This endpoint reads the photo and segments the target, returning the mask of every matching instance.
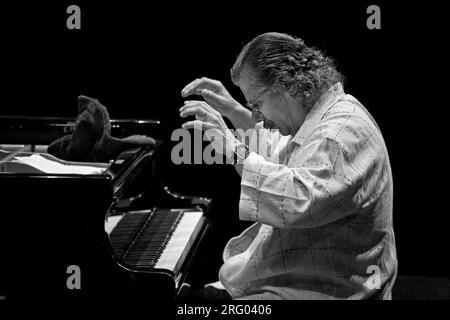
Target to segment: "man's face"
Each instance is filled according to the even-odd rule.
[[[238,84],[247,101],[247,106],[252,110],[252,121],[256,123],[262,121],[265,129],[273,129],[278,130],[283,135],[294,135],[297,131],[304,119],[299,119],[299,98],[294,98],[284,89],[279,89],[275,93],[269,88],[263,88],[256,86],[252,72],[244,69],[238,82]]]

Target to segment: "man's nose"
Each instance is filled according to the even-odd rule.
[[[252,122],[256,123],[261,121],[265,120],[264,116],[258,111],[254,109],[252,111],[251,118]]]

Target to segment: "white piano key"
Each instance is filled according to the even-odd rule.
[[[203,211],[188,211],[183,214],[177,227],[155,266],[155,268],[168,269],[166,270],[174,271],[178,267],[177,263],[182,260],[182,255],[185,254],[186,250],[193,242],[197,234],[198,230],[196,230],[203,215]]]
[[[123,215],[117,215],[113,216],[109,216],[105,221],[105,230],[109,236],[118,223],[123,217]]]

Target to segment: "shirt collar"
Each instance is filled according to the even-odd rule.
[[[298,131],[291,140],[301,145],[305,139],[332,106],[344,97],[345,94],[343,88],[342,84],[339,82],[331,87],[320,96],[311,109],[307,114],[304,122]]]

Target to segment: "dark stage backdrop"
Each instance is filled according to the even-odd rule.
[[[365,105],[377,121],[384,135],[390,154],[395,184],[394,214],[400,274],[448,276],[447,252],[446,191],[437,184],[445,170],[447,159],[443,157],[443,144],[437,142],[442,130],[438,124],[444,105],[436,75],[440,73],[441,57],[436,46],[441,40],[443,29],[436,25],[435,13],[440,10],[430,5],[402,2],[395,4],[379,1],[331,2],[315,1],[313,5],[304,1],[280,2],[223,2],[183,3],[126,2],[61,1],[50,4],[39,2],[2,5],[1,31],[2,53],[2,99],[0,115],[60,116],[75,117],[77,110],[77,96],[82,94],[97,98],[108,108],[111,118],[154,118],[162,120],[166,127],[166,139],[170,147],[170,133],[183,123],[177,113],[183,102],[180,91],[191,80],[204,76],[219,79],[239,101],[244,102],[243,94],[230,82],[229,70],[242,46],[258,34],[270,31],[286,32],[302,37],[307,44],[321,48],[338,62],[338,68],[346,77],[345,89]],[[235,235],[247,224],[237,221],[239,179],[233,168],[215,165],[177,166],[169,164],[161,174],[181,192],[210,195],[216,199],[217,247],[218,253],[228,237]],[[81,7],[81,30],[67,30],[66,25],[66,9],[72,3]],[[375,3],[381,7],[381,30],[370,30],[366,27],[367,7]]]

